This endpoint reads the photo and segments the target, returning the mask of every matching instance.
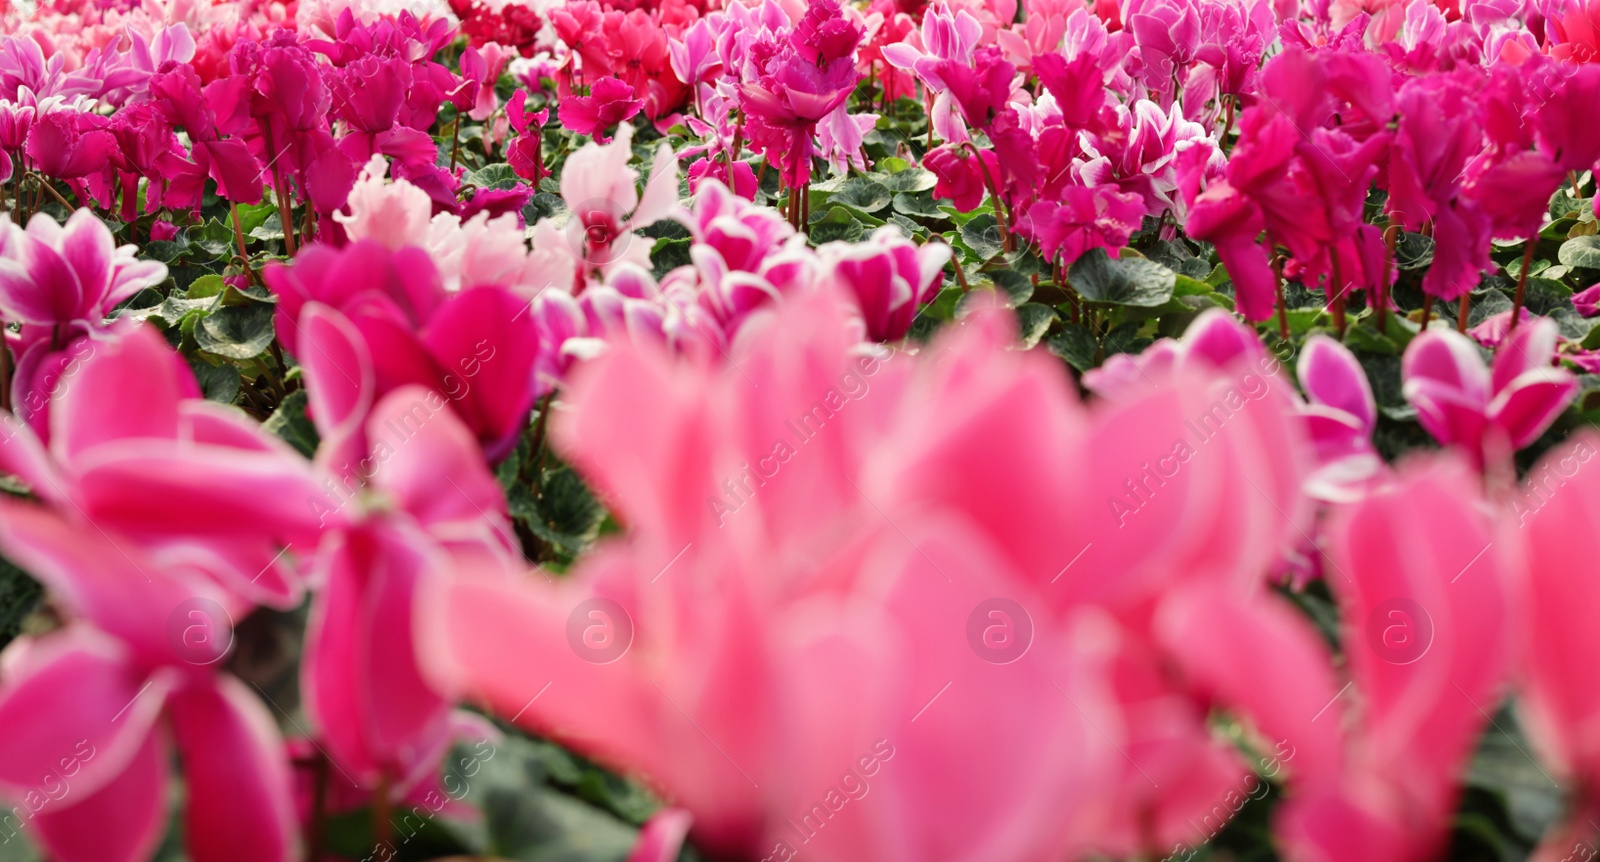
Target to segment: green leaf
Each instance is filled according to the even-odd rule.
[[[540,493],[536,499],[529,492],[513,503],[513,515],[538,537],[551,546],[568,561],[587,547],[593,540],[605,511],[579,476],[567,466],[560,466],[540,476]],[[513,489],[526,492],[520,485]]]
[[[960,225],[959,233],[962,240],[975,254],[981,260],[988,260],[1000,254],[1003,248],[996,219],[992,213],[985,213],[972,218]]]
[[[1182,240],[1175,241],[1158,241],[1144,251],[1144,256],[1172,270],[1180,275],[1195,279],[1204,279],[1212,270],[1212,266],[1207,258],[1196,256]]]
[[[304,388],[291,393],[280,403],[275,411],[263,424],[263,428],[286,442],[307,458],[312,457],[320,441],[316,426],[306,417],[307,394]]]
[[[185,293],[187,299],[203,299],[217,296],[223,293],[227,286],[221,275],[209,274],[196,279],[190,283]]]
[[[246,235],[251,238],[266,241],[284,239],[284,233],[280,215],[275,211],[259,225],[249,230]]]
[[[214,365],[198,357],[189,357],[189,363],[205,399],[225,404],[232,404],[239,394],[241,383],[241,375],[238,368],[230,364]]]
[[[1142,258],[1111,259],[1103,249],[1093,249],[1073,263],[1069,271],[1069,281],[1084,299],[1095,302],[1142,307],[1158,307],[1171,300],[1176,284],[1176,274],[1158,263]]]
[[[27,574],[4,558],[0,558],[0,645],[8,643],[20,633],[22,622],[38,604],[43,592],[41,586]]]
[[[852,177],[843,183],[830,199],[831,203],[845,205],[871,214],[889,205],[894,193],[883,184],[865,177]]]
[[[906,215],[932,219],[943,218],[945,214],[935,202],[931,195],[926,192],[919,192],[913,193],[901,192],[895,194],[892,201],[894,211]]]
[[[1600,236],[1581,236],[1567,241],[1561,245],[1558,256],[1560,263],[1566,266],[1600,270]]]
[[[861,222],[848,210],[842,206],[834,206],[820,219],[809,224],[809,236],[812,243],[818,245],[832,241],[857,242],[865,235],[865,230]]]
[[[522,214],[526,223],[531,226],[541,219],[554,217],[567,211],[564,200],[558,195],[541,191],[535,195],[523,209]]]
[[[1420,269],[1430,265],[1434,257],[1434,240],[1430,237],[1415,233],[1403,232],[1396,244],[1395,255],[1397,265],[1400,270],[1405,271]]]
[[[1026,350],[1034,347],[1058,318],[1056,311],[1049,306],[1030,302],[1017,306],[1015,312],[1018,319],[1020,340]]]
[[[510,165],[506,163],[492,163],[476,171],[470,172],[464,177],[464,181],[480,188],[512,188],[518,183],[518,179]]]
[[[689,252],[692,242],[688,237],[679,239],[661,239],[656,241],[650,253],[653,274],[658,280],[677,267],[692,263]]]
[[[932,172],[920,167],[913,167],[888,175],[874,175],[878,180],[892,192],[922,192],[932,190],[937,184],[937,177]]]
[[[1032,297],[1034,289],[1030,278],[1012,270],[996,270],[987,274],[995,287],[1006,295],[1008,304],[1014,306],[1020,305],[1028,301]]]
[[[1074,368],[1080,372],[1085,372],[1095,367],[1099,346],[1093,334],[1083,326],[1074,324],[1066,326],[1047,340],[1046,346],[1049,351],[1065,360]]]
[[[204,318],[195,329],[195,340],[201,349],[226,358],[240,360],[251,359],[261,354],[273,340],[274,334],[273,322],[274,306],[266,303],[252,303],[245,305],[220,308]]]
[[[478,773],[471,778],[464,797],[481,805],[488,841],[487,854],[500,858],[538,862],[624,862],[637,840],[637,830],[612,812],[555,789],[551,783],[567,778],[581,788],[587,780],[590,794],[601,795],[606,791],[605,779],[588,777],[593,768],[571,758],[564,769],[552,770],[551,745],[510,735],[495,744],[493,757],[482,761]]]

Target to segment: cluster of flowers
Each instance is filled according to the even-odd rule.
[[[0,496],[0,551],[48,586],[66,623],[13,642],[0,663],[0,795],[26,809],[32,836],[58,862],[148,859],[164,834],[172,764],[183,770],[187,854],[195,860],[292,860],[327,788],[299,780],[269,702],[221,667],[236,623],[257,608],[312,607],[299,679],[313,746],[350,785],[347,809],[428,794],[453,739],[482,725],[457,705],[474,704],[650,782],[675,806],[645,829],[634,859],[674,859],[686,835],[717,858],[1008,859],[1165,855],[1205,840],[1200,824],[1246,781],[1249,761],[1213,718],[1225,710],[1287,766],[1276,840],[1296,860],[1424,860],[1442,849],[1466,764],[1493,710],[1514,690],[1542,759],[1578,790],[1555,843],[1588,839],[1600,797],[1598,561],[1573,540],[1600,524],[1592,435],[1558,446],[1518,491],[1510,465],[1578,396],[1555,322],[1514,307],[1465,334],[1423,324],[1400,361],[1404,398],[1443,451],[1389,466],[1372,443],[1380,415],[1362,364],[1334,338],[1309,338],[1289,375],[1250,325],[1217,308],[1137,354],[1117,354],[1077,382],[1047,353],[1019,349],[1013,314],[979,298],[925,346],[905,340],[956,251],[885,225],[860,242],[808,242],[813,171],[870,170],[867,137],[908,98],[926,109],[928,145],[917,157],[959,214],[989,207],[1007,253],[1030,242],[1064,289],[1066,268],[1095,248],[1117,253],[1141,230],[1214,242],[1245,320],[1287,319],[1283,277],[1324,292],[1340,332],[1348,290],[1389,312],[1399,231],[1427,231],[1435,244],[1424,293],[1465,306],[1497,240],[1528,240],[1525,277],[1554,192],[1600,162],[1599,4],[1559,0],[1475,4],[1040,0],[1019,21],[1015,0],[909,3],[569,2],[546,9],[468,2],[419,11],[327,3],[125,4],[57,1],[0,39],[0,184],[83,203],[67,220],[0,218],[0,471],[26,492]],[[93,211],[170,240],[216,196],[239,231],[236,285],[275,301],[276,345],[297,361],[319,442],[310,462],[239,411],[204,400],[189,363],[152,328],[116,317],[119,306],[168,277]],[[526,439],[534,410],[555,451],[593,485],[622,526],[558,580],[528,569],[495,466]],[[449,151],[468,118],[521,182],[475,188]],[[1321,577],[1343,612],[1337,652],[1274,587]],[[274,200],[285,254],[256,273],[236,207]],[[696,139],[631,168],[640,115],[658,131]],[[688,234],[687,264],[657,270],[650,237],[667,222]],[[547,161],[551,125],[594,139]],[[538,189],[560,190],[560,216],[524,216]],[[766,170],[776,171],[786,211],[761,204]]]

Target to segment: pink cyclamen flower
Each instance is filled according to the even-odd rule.
[[[920,307],[937,293],[943,279],[942,268],[953,252],[946,243],[932,242],[919,246],[904,237],[897,227],[885,226],[876,230],[867,241],[859,243],[832,242],[820,247],[819,254],[834,279],[855,298],[861,310],[868,338],[874,341],[895,341],[905,336]]]
[[[943,145],[927,152],[923,166],[935,174],[938,181],[933,193],[936,198],[949,198],[957,209],[966,212],[979,206],[988,192],[990,182],[997,182],[1000,174],[998,157],[993,150],[980,150],[977,157],[970,156],[964,148]]]
[[[1060,202],[1041,201],[1028,208],[1016,229],[1033,237],[1048,261],[1059,257],[1062,263],[1069,265],[1091,249],[1104,248],[1113,256],[1126,245],[1131,235],[1138,230],[1146,210],[1139,196],[1121,192],[1109,186],[1070,186],[1063,190]]]
[[[1600,482],[1592,463],[1600,443],[1590,431],[1551,451],[1531,472],[1512,505],[1520,527],[1527,529],[1528,579],[1526,584],[1527,640],[1523,670],[1526,682],[1519,705],[1523,722],[1541,758],[1572,791],[1573,805],[1564,828],[1553,829],[1545,844],[1552,848],[1593,840],[1597,816],[1595,789],[1600,787],[1600,740],[1596,734],[1596,717],[1600,715],[1600,692],[1592,683],[1597,657],[1595,627],[1589,623],[1600,604],[1600,579],[1594,558],[1574,536],[1590,535],[1600,524]]]
[[[503,493],[487,468],[475,437],[440,390],[406,385],[379,396],[378,381],[388,374],[353,323],[334,308],[312,302],[301,315],[302,345],[312,413],[324,441],[315,457],[337,480],[312,505],[332,527],[317,550],[316,566],[322,586],[311,614],[302,677],[309,712],[334,758],[367,789],[387,781],[391,793],[403,795],[436,768],[452,736],[451,705],[420,678],[416,665],[412,618],[415,597],[427,579],[440,577],[455,560],[508,571],[514,558]]]
[[[635,98],[633,87],[617,78],[607,76],[595,82],[587,96],[572,95],[559,101],[557,112],[559,123],[578,134],[586,135],[603,144],[610,140],[609,129],[632,118],[642,109],[643,101]]]
[[[32,833],[51,857],[66,862],[143,862],[166,831],[171,745],[178,745],[187,787],[186,849],[196,860],[286,862],[296,854],[289,766],[270,713],[242,683],[215,670],[231,645],[233,624],[258,603],[291,608],[300,602],[298,579],[281,559],[289,548],[305,551],[315,544],[316,524],[307,519],[302,497],[319,487],[305,459],[237,412],[201,399],[189,368],[154,329],[139,327],[97,344],[97,353],[81,358],[55,398],[49,447],[8,416],[0,415],[0,472],[15,476],[31,489],[38,503],[0,500],[0,549],[49,587],[69,619],[64,630],[12,643],[1,660],[0,725],[9,738],[29,741],[0,756],[0,793],[28,812]]]
[[[533,322],[527,313],[527,302],[507,285],[487,284],[447,292],[429,253],[413,245],[392,251],[371,240],[361,240],[340,250],[314,244],[299,254],[292,266],[272,265],[263,274],[268,286],[280,299],[275,324],[283,342],[304,363],[314,348],[305,342],[300,319],[309,305],[322,303],[343,313],[359,331],[373,360],[380,395],[412,383],[446,396],[450,407],[473,431],[490,458],[502,458],[515,444],[533,400],[533,366],[540,347]],[[358,444],[347,460],[352,466],[364,457]]]
[[[591,141],[567,158],[560,181],[561,194],[572,214],[565,232],[565,251],[585,274],[627,261],[649,269],[650,244],[634,232],[670,215],[677,198],[677,160],[668,144],[659,145],[642,196],[635,185],[639,173],[628,166],[632,156],[632,126],[624,124],[613,141],[604,145]]]
[[[1479,735],[1501,695],[1510,672],[1516,620],[1510,608],[1519,545],[1495,519],[1482,498],[1480,481],[1460,457],[1446,456],[1404,467],[1397,483],[1339,512],[1328,532],[1330,558],[1329,586],[1339,597],[1345,623],[1341,639],[1362,707],[1357,712],[1331,698],[1329,709],[1352,715],[1305,715],[1302,721],[1347,727],[1343,759],[1303,775],[1275,830],[1294,858],[1322,862],[1360,858],[1388,862],[1431,858],[1442,851],[1466,767]]]
[[[1550,426],[1577,394],[1577,384],[1570,372],[1553,366],[1558,332],[1553,320],[1540,319],[1516,328],[1496,353],[1492,370],[1485,364],[1471,340],[1450,330],[1432,329],[1413,340],[1402,359],[1403,394],[1417,410],[1419,423],[1440,443],[1461,446],[1481,467],[1492,453],[1488,447],[1499,447],[1506,455],[1529,445]]]
[[[166,277],[166,267],[158,262],[137,260],[135,245],[116,246],[110,230],[91,210],[78,209],[63,226],[44,213],[33,216],[25,231],[0,214],[0,310],[8,320],[37,325],[53,325],[85,320],[100,324],[113,308],[144,288],[158,283]]]
[[[1306,341],[1297,364],[1297,375],[1309,401],[1302,411],[1309,439],[1314,447],[1319,468],[1308,481],[1314,483],[1322,498],[1346,498],[1340,491],[1383,474],[1385,464],[1372,445],[1372,435],[1377,423],[1377,406],[1365,371],[1348,348],[1327,336],[1317,335]]]

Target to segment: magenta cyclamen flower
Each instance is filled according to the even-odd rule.
[[[135,259],[136,246],[116,246],[110,230],[93,212],[80,208],[63,226],[45,214],[34,215],[25,231],[0,214],[0,308],[8,320],[39,325],[52,325],[84,320],[100,323],[116,305],[145,287],[161,282],[166,276],[165,264]]]
[[[1441,444],[1461,446],[1481,465],[1492,452],[1485,447],[1500,447],[1505,454],[1525,447],[1537,439],[1576,396],[1577,382],[1569,372],[1552,366],[1557,342],[1557,326],[1550,319],[1538,319],[1516,329],[1497,351],[1492,370],[1485,365],[1471,339],[1452,331],[1433,329],[1418,336],[1409,346],[1402,360],[1403,394],[1417,410],[1419,423]]]
[[[1059,255],[1063,263],[1070,264],[1092,248],[1103,248],[1115,256],[1139,227],[1147,209],[1138,196],[1121,192],[1113,185],[1100,186],[1070,186],[1064,189],[1060,202],[1040,201],[1031,206],[1018,224],[1018,230],[1034,237],[1047,260],[1054,260]]]
[[[860,28],[846,21],[836,0],[812,0],[805,17],[779,45],[764,41],[752,47],[759,78],[739,86],[740,107],[748,116],[746,130],[754,150],[765,153],[778,167],[787,186],[800,187],[809,182],[816,125],[847,99],[859,76],[853,56],[863,34]]]
[[[610,141],[609,130],[619,123],[628,121],[642,109],[643,101],[635,98],[634,88],[620,79],[607,77],[595,82],[587,96],[569,96],[558,103],[558,118],[562,125],[580,134],[591,136],[600,144]]]
[[[896,341],[906,335],[921,305],[936,294],[942,281],[942,268],[953,252],[947,243],[933,242],[919,246],[906,239],[897,227],[885,226],[876,230],[868,241],[860,243],[832,242],[819,249],[819,254],[835,279],[853,295],[859,305],[868,338],[874,341]]]

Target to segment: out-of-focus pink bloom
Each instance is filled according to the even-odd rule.
[[[1104,248],[1113,256],[1126,245],[1131,235],[1138,230],[1145,212],[1143,201],[1135,195],[1121,193],[1113,186],[1070,186],[1064,190],[1060,202],[1040,201],[1031,206],[1017,224],[1017,230],[1036,239],[1046,260],[1059,259],[1069,265],[1091,249]]]
[[[1572,300],[1575,308],[1582,317],[1593,317],[1600,314],[1600,282],[1574,294]]]
[[[308,711],[335,760],[366,788],[387,780],[394,793],[403,795],[436,768],[451,738],[450,705],[417,673],[412,610],[425,580],[442,576],[453,561],[468,561],[487,570],[509,571],[514,559],[503,494],[485,464],[473,432],[458,418],[459,398],[422,386],[401,386],[378,399],[378,381],[389,374],[357,328],[338,311],[314,302],[302,314],[304,359],[313,415],[325,442],[316,458],[339,481],[314,506],[326,517],[340,512],[342,528],[329,533],[317,553],[317,567],[322,587],[310,618],[302,676]]]
[[[200,862],[287,862],[296,856],[296,839],[288,763],[272,715],[239,680],[186,665],[172,654],[154,659],[137,648],[80,623],[39,639],[19,638],[4,653],[6,672],[0,688],[0,729],[29,745],[11,747],[0,763],[0,793],[32,812],[29,833],[52,858],[67,862],[146,859],[152,854],[168,827],[167,804],[174,742],[181,753],[186,788],[185,844],[188,855]],[[229,622],[205,614],[217,601],[160,572],[161,584],[147,585],[141,575],[154,569],[146,559],[143,567],[92,528],[42,520],[38,514],[8,501],[0,539],[10,557],[53,586],[116,592],[112,577],[124,579],[125,614],[160,643],[173,615],[192,603],[197,617],[176,616],[203,653],[214,639],[231,640]],[[73,793],[67,794],[62,769],[70,773]],[[89,566],[100,570],[93,578],[83,571]]]
[[[757,177],[754,170],[748,163],[741,161],[734,162],[731,167],[721,158],[710,155],[692,161],[686,173],[690,186],[691,195],[696,194],[700,188],[702,179],[715,179],[735,192],[738,196],[747,200],[753,200],[758,189]]]
[[[565,127],[580,134],[590,136],[602,144],[609,141],[609,129],[632,118],[641,110],[643,102],[634,98],[634,89],[620,79],[607,77],[595,82],[587,96],[569,96],[558,103],[558,120]]]
[[[515,53],[496,43],[491,42],[478,47],[470,47],[462,53],[461,64],[464,78],[474,84],[475,96],[469,115],[472,119],[481,121],[488,119],[498,106],[495,87],[506,65]]]
[[[1399,861],[1431,857],[1442,849],[1467,762],[1510,673],[1515,619],[1510,607],[1518,543],[1492,519],[1473,471],[1460,459],[1445,457],[1404,467],[1397,483],[1338,513],[1327,533],[1332,570],[1326,576],[1342,607],[1344,624],[1342,640],[1352,682],[1362,705],[1354,720],[1341,717],[1342,705],[1301,720],[1348,726],[1344,758],[1329,769],[1304,773],[1275,830],[1294,858],[1327,862],[1354,858]]]
[[[854,297],[859,305],[869,339],[882,342],[896,341],[905,336],[921,305],[936,295],[942,280],[942,268],[952,254],[950,246],[939,241],[919,246],[906,239],[895,226],[885,226],[876,230],[867,241],[859,243],[832,242],[821,247],[818,252],[828,273]]]
[[[1591,119],[1600,109],[1600,64],[1586,63],[1582,65],[1549,70],[1554,81],[1549,87],[1549,97],[1531,111],[1531,118],[1537,130],[1537,139],[1541,149],[1563,170],[1585,171],[1600,161],[1600,142],[1591,132]]]
[[[982,36],[982,24],[964,8],[952,13],[945,3],[936,3],[928,6],[924,12],[920,32],[920,48],[909,41],[885,46],[882,50],[885,60],[896,68],[913,72],[934,96],[928,112],[936,134],[946,142],[961,143],[968,140],[967,131],[948,84],[939,72],[945,61],[970,67]]]
[[[709,21],[702,19],[683,32],[681,39],[668,35],[668,43],[671,66],[678,79],[693,88],[698,88],[700,84],[710,82],[721,70],[721,62],[716,53],[715,35]]]
[[[204,572],[244,601],[291,608],[299,601],[300,585],[290,566],[278,562],[283,547],[305,548],[315,543],[317,524],[305,507],[306,494],[316,494],[317,480],[299,454],[237,413],[201,400],[191,370],[152,328],[137,326],[76,342],[42,392],[51,402],[49,436],[43,439],[24,426],[9,427],[0,448],[0,471],[19,477],[39,498],[60,510],[88,519],[127,542],[147,549],[162,564]],[[140,391],[135,410],[121,393]]]
[[[1511,452],[1525,447],[1538,438],[1577,395],[1577,383],[1569,372],[1553,366],[1558,332],[1553,320],[1538,319],[1516,328],[1497,351],[1492,371],[1482,360],[1474,343],[1463,335],[1446,330],[1431,329],[1415,338],[1408,347],[1402,362],[1403,393],[1417,410],[1419,423],[1442,444],[1459,446],[1481,467],[1494,448]]]
[[[1372,445],[1372,435],[1377,423],[1376,403],[1363,368],[1348,348],[1326,336],[1318,335],[1307,340],[1297,363],[1297,376],[1309,402],[1302,409],[1308,438],[1315,450],[1318,468],[1307,481],[1319,491],[1316,495],[1323,498],[1349,498],[1336,490],[1358,486],[1385,473],[1385,464]]]
[[[672,862],[677,859],[692,822],[692,815],[684,809],[668,808],[651,817],[641,830],[638,842],[625,862]]]
[[[567,581],[552,587],[463,573],[423,600],[429,677],[514,714],[546,683],[552,686],[518,720],[555,733],[585,716],[583,750],[650,775],[691,812],[699,845],[750,855],[816,841],[831,859],[1056,858],[1110,845],[1122,851],[1177,839],[1241,777],[1237,759],[1205,726],[1212,703],[1238,706],[1271,738],[1289,739],[1308,772],[1333,769],[1337,730],[1305,723],[1335,692],[1326,656],[1310,626],[1258,594],[1275,544],[1294,530],[1282,511],[1299,511],[1297,453],[1285,402],[1251,365],[1176,373],[1151,393],[1089,413],[1073,401],[1060,367],[1007,348],[1016,335],[1002,311],[981,308],[915,358],[856,354],[838,298],[825,289],[796,297],[734,344],[738,366],[672,360],[650,344],[620,345],[581,367],[555,435],[566,456],[611,499],[630,536],[601,550]],[[873,771],[873,789],[895,805],[839,810],[824,829],[789,826],[838,775],[834,760]],[[1028,786],[978,804],[927,779],[1001,767]],[[981,632],[963,638],[970,620],[1031,628],[1026,652],[986,660]],[[1237,405],[1186,457],[1171,442],[1211,399]],[[985,727],[1003,714],[1006,743],[977,758],[947,742],[955,728]],[[567,619],[589,627],[593,639],[576,645],[565,636]],[[982,603],[998,594],[1018,603],[996,617]],[[1114,794],[1079,795],[1092,775]],[[897,429],[936,429],[910,446]],[[961,422],[938,424],[954,404],[966,405]],[[810,471],[783,470],[784,459],[807,457]],[[1145,470],[1146,497],[1124,486]],[[1121,513],[1104,502],[1110,489],[1127,500]],[[649,432],[616,418],[649,415]],[[1169,458],[1159,487],[1149,462]],[[812,740],[799,764],[792,740]],[[640,462],[617,453],[660,452]],[[787,708],[783,723],[761,718]]]
[[[1588,431],[1550,452],[1530,473],[1511,509],[1527,532],[1528,574],[1526,585],[1526,643],[1522,671],[1525,682],[1519,704],[1520,715],[1542,761],[1575,791],[1566,829],[1553,829],[1544,846],[1553,848],[1591,839],[1596,811],[1592,789],[1600,785],[1600,740],[1595,737],[1595,716],[1600,713],[1600,694],[1590,682],[1598,654],[1593,647],[1597,629],[1586,623],[1600,604],[1594,558],[1572,537],[1590,534],[1600,522],[1600,486],[1592,469],[1584,469],[1593,459],[1600,442]]]
[[[423,245],[432,217],[432,202],[427,193],[411,183],[401,180],[390,183],[385,181],[390,163],[381,155],[374,154],[364,166],[359,179],[354,184],[347,198],[348,213],[335,211],[332,218],[343,225],[347,236],[353,240],[373,240],[393,251],[409,245]]]

